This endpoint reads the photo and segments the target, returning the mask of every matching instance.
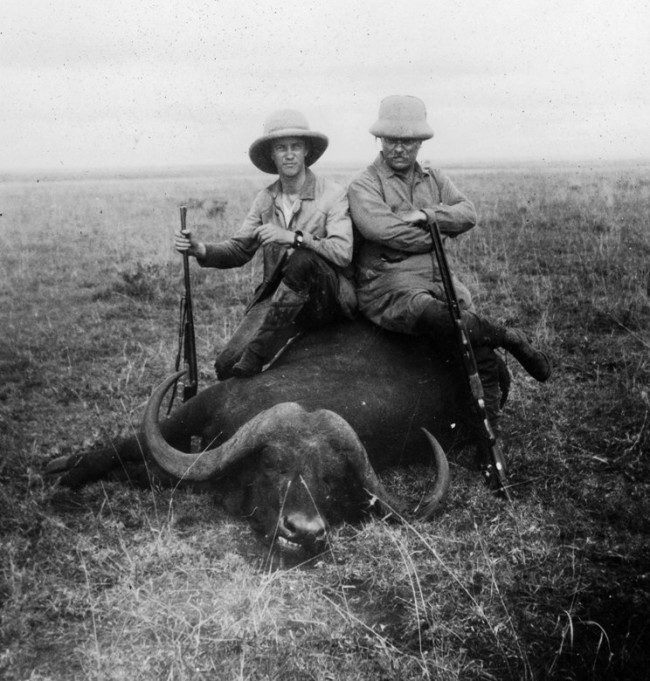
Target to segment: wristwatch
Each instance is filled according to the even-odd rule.
[[[297,230],[294,234],[294,240],[293,244],[294,248],[299,249],[297,248],[302,248],[304,244],[304,237],[302,232]]]

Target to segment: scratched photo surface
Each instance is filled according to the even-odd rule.
[[[398,11],[387,4],[291,2],[255,8],[232,2],[142,3],[9,3],[0,33],[0,74],[5,85],[0,151],[0,677],[8,679],[642,679],[648,666],[648,472],[650,308],[650,143],[646,63],[650,18],[642,3],[493,3],[489,12],[468,3],[417,2]],[[461,440],[449,442],[451,481],[447,502],[431,521],[411,514],[433,483],[428,463],[379,470],[380,481],[407,506],[401,524],[372,516],[331,528],[324,553],[304,561],[268,547],[244,519],[230,513],[207,491],[104,480],[70,491],[43,474],[48,461],[111,445],[137,432],[152,389],[175,369],[183,263],[173,244],[181,204],[187,206],[187,226],[207,242],[234,234],[259,190],[275,178],[255,169],[246,155],[268,112],[294,106],[330,138],[330,147],[313,170],[346,185],[381,149],[368,131],[382,96],[413,93],[424,101],[435,137],[423,145],[419,158],[443,169],[476,206],[478,225],[446,246],[450,262],[484,314],[522,329],[552,357],[553,375],[547,383],[536,383],[511,357],[505,357],[513,380],[500,425],[512,503],[490,493]],[[200,390],[215,384],[214,359],[238,325],[263,269],[258,255],[246,267],[226,270],[190,268]]]

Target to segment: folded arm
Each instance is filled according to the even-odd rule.
[[[431,236],[415,223],[393,212],[384,200],[380,186],[368,177],[361,177],[354,180],[349,186],[348,195],[352,219],[354,224],[364,238],[370,241],[381,243],[392,249],[415,253],[427,252],[431,250]]]
[[[435,206],[423,208],[422,211],[426,216],[428,222],[436,221],[442,234],[453,237],[463,233],[474,227],[477,221],[476,211],[471,201],[459,190],[455,186],[447,176],[436,171],[431,171],[435,178],[441,197],[441,202]]]

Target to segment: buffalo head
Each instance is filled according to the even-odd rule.
[[[221,483],[236,492],[229,495],[230,510],[248,516],[253,525],[266,539],[284,549],[303,549],[313,553],[322,548],[326,540],[328,526],[357,517],[366,509],[389,515],[400,508],[383,487],[358,436],[345,419],[330,410],[320,409],[309,412],[295,402],[279,403],[255,415],[221,445],[196,454],[177,450],[164,439],[158,420],[158,413],[165,394],[184,372],[169,377],[154,390],[147,406],[143,422],[145,449],[162,468],[174,476],[187,481],[213,481],[217,488]],[[421,516],[430,517],[445,497],[449,480],[448,464],[442,448],[430,434],[425,431],[434,452],[438,473],[435,488],[420,509]]]

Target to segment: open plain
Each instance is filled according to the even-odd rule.
[[[233,233],[265,177],[238,169],[196,169],[192,172],[0,176],[0,677],[17,679],[348,679],[642,679],[647,673],[650,570],[648,472],[650,393],[650,164],[595,165],[546,167],[456,168],[449,174],[477,206],[480,225],[450,247],[457,268],[471,288],[480,309],[501,320],[524,328],[553,357],[554,375],[547,384],[536,384],[510,359],[514,382],[502,425],[514,501],[511,507],[489,493],[461,450],[449,452],[453,486],[444,512],[434,521],[395,525],[376,520],[334,531],[329,552],[307,565],[277,565],[243,520],[226,516],[207,496],[178,490],[143,490],[121,483],[97,483],[74,493],[58,489],[41,475],[46,461],[133,430],[151,390],[174,367],[182,261],[171,245],[181,203],[189,205],[188,225],[211,241]],[[213,381],[213,350],[230,337],[261,270],[256,260],[241,271],[192,270],[201,388]],[[423,488],[422,469],[386,471],[383,479],[416,503]],[[345,183],[354,169],[323,169]]]

